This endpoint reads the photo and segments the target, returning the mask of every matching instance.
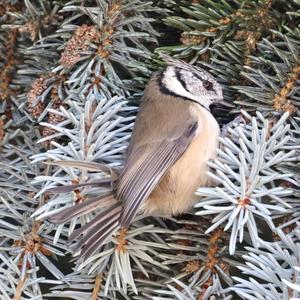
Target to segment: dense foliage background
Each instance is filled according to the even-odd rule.
[[[56,0],[2,0],[0,6],[0,299],[26,299],[172,299],[189,300],[212,299],[262,299],[275,300],[300,299],[300,167],[299,163],[300,45],[300,0],[294,0],[159,0],[151,2],[144,0]],[[82,183],[108,175],[101,172],[51,163],[56,160],[81,160],[104,163],[116,167],[121,166],[144,86],[152,73],[165,65],[158,53],[165,53],[193,64],[200,64],[212,73],[223,86],[225,100],[231,105],[231,109],[212,108],[222,128],[217,160],[210,163],[212,176],[219,185],[215,187],[201,187],[197,192],[201,199],[193,211],[183,216],[169,219],[137,218],[128,231],[122,231],[106,243],[101,251],[84,261],[73,259],[66,241],[72,230],[92,219],[92,213],[75,219],[70,223],[54,227],[46,218],[66,206],[76,205],[99,191],[99,187],[81,188],[65,194],[48,194],[47,189],[59,185]]]

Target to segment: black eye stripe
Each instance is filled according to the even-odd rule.
[[[201,82],[205,80],[200,76],[199,75],[194,73],[193,76],[200,80]]]
[[[182,85],[186,91],[191,92],[191,91],[188,87],[184,78],[183,79],[183,75],[180,71],[182,70],[178,68],[176,68],[175,71],[175,75],[177,79]],[[208,91],[214,91],[213,84],[213,83],[208,80],[205,80],[197,74],[193,74],[193,76],[202,82],[203,82],[203,87]]]
[[[178,81],[179,81],[186,91],[190,92],[189,88],[187,86],[185,79],[183,78],[183,74],[179,71],[182,70],[178,68],[176,69],[175,70],[175,75]]]

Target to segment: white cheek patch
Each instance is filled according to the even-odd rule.
[[[176,75],[175,68],[171,67],[168,67],[164,73],[162,80],[163,85],[170,91],[179,96],[181,96],[195,101],[207,108],[208,108],[210,104],[209,101],[200,98],[194,95],[185,89],[181,82],[178,79]],[[192,73],[191,76],[192,78]]]
[[[190,99],[197,100],[197,98],[183,87],[181,83],[177,78],[174,68],[168,67],[164,73],[163,79],[162,81],[165,87],[170,91],[176,94],[176,95],[185,97]]]

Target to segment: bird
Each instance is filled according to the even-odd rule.
[[[198,187],[211,185],[211,178],[207,175],[208,167],[208,161],[215,158],[220,132],[220,128],[217,121],[210,111],[211,104],[224,103],[221,86],[210,73],[197,65],[193,65],[166,55],[162,57],[168,65],[162,70],[154,73],[145,88],[122,169],[113,169],[107,166],[91,162],[61,162],[61,165],[68,165],[104,171],[111,174],[111,181],[106,179],[88,183],[52,188],[50,192],[67,192],[87,185],[96,186],[106,186],[107,190],[80,203],[64,209],[49,217],[49,221],[55,224],[61,224],[69,221],[73,218],[91,212],[96,212],[94,219],[81,227],[73,231],[69,238],[69,243],[76,242],[72,250],[79,252],[80,257],[88,257],[100,249],[104,242],[121,228],[128,229],[136,215],[166,217],[179,215],[191,209],[197,199],[195,193]]]

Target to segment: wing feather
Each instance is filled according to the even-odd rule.
[[[153,151],[140,151],[143,153],[150,153],[139,158],[136,163],[132,163],[133,158],[137,156],[135,151],[132,152],[129,158],[130,163],[126,165],[118,181],[116,189],[117,193],[117,198],[122,199],[123,209],[121,219],[121,226],[128,227],[135,216],[140,206],[149,196],[155,187],[169,168],[178,160],[190,143],[194,136],[197,128],[197,122],[193,121],[183,133],[182,135],[177,138],[169,140],[164,140],[157,145],[152,147]]]

